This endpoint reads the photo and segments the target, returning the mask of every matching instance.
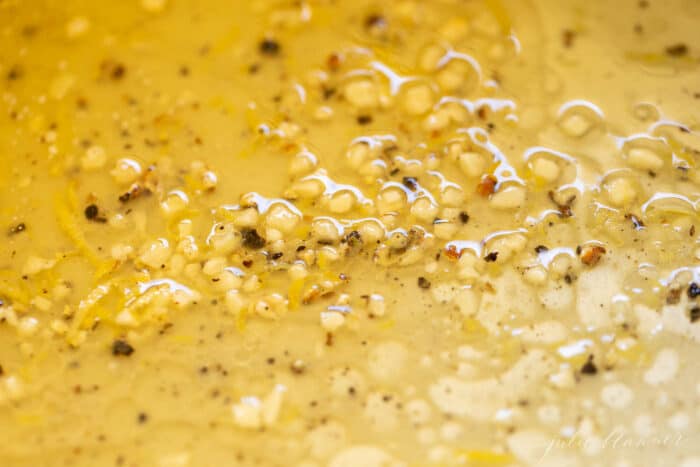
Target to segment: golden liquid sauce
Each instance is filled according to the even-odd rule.
[[[700,4],[692,0],[654,1],[448,0],[423,1],[252,1],[132,0],[121,2],[0,0],[0,225],[4,236],[0,255],[0,465],[11,466],[579,466],[700,466],[698,368],[700,249],[696,229],[700,191],[700,45],[697,34]]]

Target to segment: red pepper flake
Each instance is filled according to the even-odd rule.
[[[568,198],[564,204],[559,203],[556,199],[554,192],[550,190],[548,193],[548,197],[550,201],[556,205],[560,213],[561,217],[566,218],[573,216],[572,207],[573,204],[576,199],[576,195],[573,195]]]
[[[604,247],[597,245],[589,245],[581,248],[579,256],[582,263],[588,266],[595,266],[606,252],[606,250]]]
[[[495,192],[495,188],[497,183],[497,180],[495,176],[488,174],[483,177],[477,186],[477,193],[483,197],[487,197]]]
[[[335,72],[339,70],[342,64],[342,56],[336,53],[331,53],[333,54],[329,55],[326,61],[326,64],[330,71]]]
[[[129,189],[128,191],[119,196],[118,200],[122,203],[126,203],[139,197],[144,194],[151,193],[149,189],[138,183],[134,183]]]
[[[462,255],[462,251],[457,249],[458,248],[454,245],[448,245],[445,249],[445,255],[449,258],[455,260],[459,259]]]

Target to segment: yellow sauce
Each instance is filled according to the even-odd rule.
[[[700,195],[700,44],[696,33],[700,4],[691,0],[610,2],[533,0],[269,1],[132,0],[119,2],[0,0],[0,227],[4,236],[0,261],[0,465],[13,466],[569,466],[700,466],[698,446],[700,302],[700,232],[696,233]]]

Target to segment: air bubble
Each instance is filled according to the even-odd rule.
[[[670,157],[670,150],[663,141],[645,136],[631,137],[624,143],[623,150],[623,156],[630,167],[643,170],[656,172],[664,167],[664,160]]]
[[[631,172],[628,170],[622,170],[609,173],[605,178],[603,182],[603,186],[607,194],[608,201],[615,207],[626,207],[636,200],[639,191],[637,184],[631,177]]]
[[[436,45],[429,45],[423,49],[419,55],[418,64],[419,69],[426,72],[432,72],[438,69],[441,60],[444,56],[446,52],[443,46]]]
[[[571,138],[582,138],[596,128],[602,126],[604,117],[602,111],[595,105],[586,101],[580,100],[568,102],[561,107],[558,113],[557,120],[557,124],[564,134]]]
[[[643,216],[646,221],[656,222],[664,220],[668,220],[669,216],[695,216],[697,211],[695,204],[691,200],[684,196],[677,193],[663,192],[658,192],[653,195],[642,205],[641,210]]]
[[[633,108],[633,116],[641,122],[652,122],[657,121],[660,117],[660,113],[656,106],[650,103],[644,102],[636,104]]]
[[[502,187],[494,194],[492,196],[490,200],[490,204],[493,208],[503,210],[510,210],[519,208],[525,203],[527,192],[523,186],[513,184],[508,186]]]
[[[534,147],[527,150],[524,155],[527,166],[535,180],[541,184],[549,184],[556,181],[563,182],[571,182],[576,176],[576,161],[573,157],[563,153],[542,147]]]
[[[434,97],[433,92],[429,85],[424,83],[422,83],[411,86],[403,92],[403,109],[407,114],[416,116],[424,114],[430,110],[434,102]]]
[[[446,54],[440,62],[439,66],[439,70],[436,76],[436,80],[441,89],[448,93],[455,92],[459,90],[465,93],[473,89],[480,80],[481,72],[478,62],[470,56],[451,51]]]

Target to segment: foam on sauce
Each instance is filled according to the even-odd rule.
[[[700,465],[696,442],[700,389],[696,391],[700,306],[698,223],[700,135],[700,48],[695,32],[700,5],[690,1],[561,2],[534,0],[297,2],[149,0],[110,3],[0,0],[0,187],[0,218],[6,235],[0,257],[0,461],[5,465],[236,465],[363,466],[540,465]]]

